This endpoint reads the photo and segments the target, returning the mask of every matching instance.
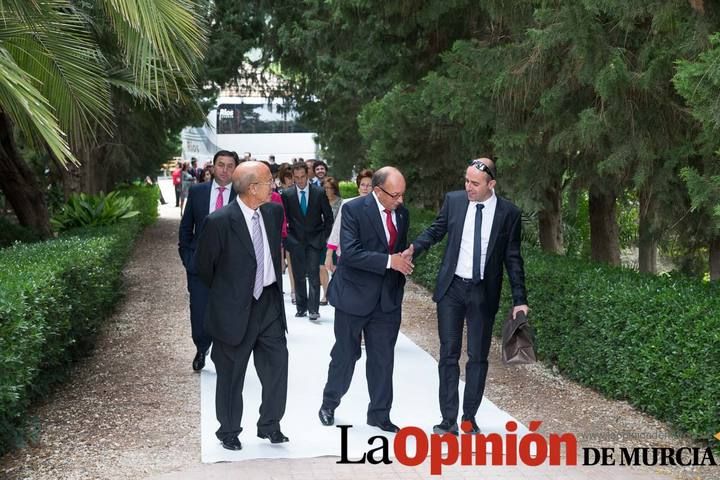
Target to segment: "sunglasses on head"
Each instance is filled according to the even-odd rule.
[[[489,167],[478,159],[471,161],[470,165],[475,167],[478,170],[484,172],[488,174],[492,180],[495,180],[495,177]]]

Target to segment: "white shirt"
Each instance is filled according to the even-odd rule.
[[[216,204],[220,186],[213,179],[210,191],[211,194],[210,199],[209,209],[209,213],[214,213]],[[231,186],[228,184],[223,192],[223,207],[229,203],[230,195],[230,190]]]
[[[266,232],[262,215],[259,209],[255,210],[252,209],[243,203],[239,196],[235,197],[241,209],[246,222],[249,234],[252,240],[252,218],[256,210],[259,216],[259,222],[262,234],[263,240],[264,268],[264,275],[263,286],[265,287],[271,285],[277,281],[270,251],[270,248]]]
[[[475,240],[475,218],[478,204],[483,203],[482,215],[481,234],[481,240],[480,244],[482,248],[480,264],[481,272],[481,279],[484,278],[484,271],[486,260],[486,256],[495,212],[497,203],[497,198],[493,191],[492,196],[483,202],[478,202],[470,201],[466,213],[459,253],[458,262],[455,274],[460,277],[468,279],[472,279],[473,273],[473,263],[474,249],[478,244]]]
[[[309,180],[304,189],[302,189],[297,186],[296,185],[298,200],[299,204],[301,204],[302,196],[300,192],[304,191],[305,193],[306,205],[309,205],[309,187],[310,183]]]
[[[385,212],[386,208],[382,205],[374,191],[371,195],[373,196],[379,209],[384,230],[387,242],[389,243],[390,237],[389,231],[387,225],[387,216]],[[391,210],[392,221],[395,226],[397,232],[397,225],[396,214],[394,210]],[[391,265],[391,257],[389,254],[387,259],[386,269],[389,269]]]

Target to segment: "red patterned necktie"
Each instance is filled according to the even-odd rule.
[[[394,252],[394,248],[397,240],[397,230],[392,220],[392,213],[390,209],[385,209],[384,211],[386,215],[386,222],[389,234],[389,240],[388,244],[389,248],[389,252],[392,254]]]
[[[224,204],[223,193],[225,191],[226,187],[217,187],[219,191],[219,193],[217,197],[215,206],[215,210],[219,210],[223,205]]]

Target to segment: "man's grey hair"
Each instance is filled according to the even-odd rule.
[[[258,177],[255,173],[251,171],[246,174],[241,176],[240,178],[233,182],[233,187],[237,195],[242,195],[248,192],[250,185],[258,181]]]
[[[374,188],[380,186],[380,187],[384,185],[391,171],[388,167],[379,169],[373,174],[371,186]]]

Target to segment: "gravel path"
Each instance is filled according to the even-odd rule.
[[[199,375],[192,372],[190,365],[195,350],[189,335],[188,304],[184,271],[177,254],[178,209],[165,206],[156,225],[147,229],[139,240],[125,271],[126,296],[100,335],[94,352],[75,366],[72,379],[30,412],[41,430],[38,437],[31,445],[0,458],[0,479],[138,479],[175,471],[197,468],[200,461]],[[693,444],[690,440],[673,434],[667,426],[636,411],[624,402],[610,401],[553,373],[551,369],[540,365],[506,368],[499,362],[499,349],[493,345],[486,395],[499,406],[526,424],[531,420],[543,420],[542,432],[574,432],[583,446],[683,446]],[[427,291],[411,283],[406,292],[402,331],[436,358],[439,348],[436,330],[435,307]],[[718,479],[718,468],[683,469],[679,467],[654,470],[648,466],[644,471],[661,473],[684,479]]]

